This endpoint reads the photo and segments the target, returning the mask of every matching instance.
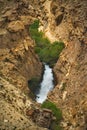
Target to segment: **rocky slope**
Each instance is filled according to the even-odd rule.
[[[0,56],[1,60],[0,67],[1,71],[0,74],[2,75],[8,80],[12,83],[24,89],[27,84],[26,81],[27,81],[33,77],[37,76],[40,77],[41,73],[42,66],[38,58],[35,54],[33,50],[34,44],[30,37],[29,36],[29,26],[34,19],[31,15],[30,17],[29,13],[26,15],[23,9],[23,13],[21,9],[25,8],[27,4],[26,2],[23,6],[23,2],[21,0],[20,3],[11,1],[10,2],[6,1],[1,3],[3,5],[0,11]],[[28,9],[26,8],[27,13],[28,11]]]
[[[30,99],[18,88],[17,88],[12,84],[10,83],[6,80],[1,77],[0,78],[0,130],[15,130],[13,129],[18,130],[48,130],[40,127],[39,127],[32,122],[27,114],[26,115],[27,110],[31,109],[32,107],[33,106],[34,106]]]
[[[50,29],[52,30],[52,34],[54,34],[54,36],[60,40],[64,41],[66,45],[66,47],[61,54],[59,59],[54,68],[54,72],[56,76],[57,84],[54,90],[50,93],[48,98],[52,101],[56,103],[56,105],[62,109],[63,115],[63,119],[64,119],[61,124],[64,128],[64,130],[86,130],[87,128],[87,2],[86,0],[80,1],[81,0],[76,0],[72,1],[72,0],[67,1],[63,0],[59,0],[59,1],[56,0],[51,3],[51,11],[52,15],[51,17],[52,23],[50,23]]]
[[[33,48],[35,44],[32,40],[29,35],[29,26],[37,17],[41,23],[40,30],[42,30],[46,33],[44,34],[49,37],[51,41],[60,40],[65,42],[66,46],[63,52],[62,52],[58,61],[54,68],[54,72],[56,76],[57,84],[54,89],[49,95],[48,97],[51,101],[55,102],[56,105],[62,109],[63,113],[63,120],[61,124],[65,130],[86,130],[87,128],[87,69],[87,0],[80,1],[82,0],[73,0],[75,1],[69,0],[38,0],[40,1],[34,0],[0,0],[0,100],[0,129],[13,130],[13,129],[22,130],[22,129],[27,130],[44,130],[44,128],[41,128],[35,125],[31,120],[26,114],[27,109],[30,109],[33,104],[32,100],[25,94],[30,92],[29,91],[27,82],[33,77],[40,77],[42,70],[42,65],[39,60],[37,56],[34,52]]]
[[[69,0],[56,0],[51,2],[51,21],[50,28],[53,33],[59,40],[63,40],[67,44],[71,41],[73,41],[73,39],[77,39],[82,42],[87,43],[86,34],[87,36],[87,19],[86,21],[87,13],[87,1],[85,0],[82,1],[78,0],[73,0],[75,1]]]
[[[0,130],[11,130],[15,129],[20,130],[26,129],[27,130],[36,130],[36,129],[40,130],[44,130],[44,128],[41,128],[35,125],[26,114],[27,109],[30,109],[31,107],[32,102],[28,95],[30,93],[31,93],[28,88],[28,80],[32,79],[34,77],[40,78],[41,77],[42,69],[42,64],[39,60],[38,56],[35,54],[34,49],[33,50],[35,44],[32,40],[29,35],[29,26],[34,20],[37,15],[36,14],[34,9],[30,3],[30,2],[26,0],[17,1],[10,0],[12,1],[4,0],[6,1],[0,0]],[[34,18],[33,16],[34,13]]]

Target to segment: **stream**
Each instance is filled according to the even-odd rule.
[[[43,76],[43,79],[41,83],[40,82],[40,87],[39,91],[36,95],[36,101],[39,103],[43,103],[47,98],[48,93],[52,90],[54,86],[53,82],[54,78],[53,75],[52,68],[49,67],[49,65],[45,64],[45,68]]]

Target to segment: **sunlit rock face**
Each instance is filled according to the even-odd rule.
[[[29,33],[29,25],[33,22],[35,18],[31,17],[29,13],[25,14],[24,10],[25,10],[25,6],[26,8],[26,13],[28,10],[29,2],[25,1],[19,1],[21,2],[16,1],[15,3],[12,1],[4,1],[0,13],[1,17],[0,18],[0,55],[1,59],[0,63],[1,73],[3,76],[3,77],[7,79],[12,83],[16,85],[17,83],[17,86],[24,90],[24,89],[26,90],[28,89],[27,84],[28,80],[35,76],[39,78],[40,78],[42,71],[42,65],[39,60],[39,59],[35,53],[33,47],[34,49],[34,45],[35,45],[32,39],[30,38]],[[26,6],[27,5],[27,8]]]
[[[69,45],[68,48],[65,49],[61,55],[57,63],[54,68],[54,73],[55,73],[58,84],[56,85],[54,89],[49,95],[49,99],[54,102],[61,108],[63,113],[64,121],[62,124],[65,130],[68,128],[69,130],[71,126],[72,127],[77,130],[85,130],[86,124],[87,105],[87,100],[86,102],[87,96],[87,75],[87,67],[86,62],[87,52],[87,48],[86,44],[83,44],[81,47],[81,44],[76,42],[77,43],[73,42],[75,43]],[[68,125],[69,122],[72,125]],[[76,125],[79,124],[78,126]]]
[[[52,16],[51,14],[50,28],[52,32],[54,32],[53,34],[60,40],[62,40],[68,43],[69,41],[73,41],[73,39],[79,39],[81,42],[81,40],[85,43],[87,43],[87,41],[86,37],[85,37],[87,33],[86,29],[87,23],[86,18],[87,2],[86,0],[81,1],[77,0],[72,1],[72,0],[56,0],[51,2],[51,12]]]
[[[28,11],[29,2],[25,0],[26,1],[12,1],[14,0],[8,1],[9,0],[2,1],[0,0],[0,129],[6,129],[10,130],[17,129],[24,130],[22,129],[37,130],[35,129],[43,130],[43,128],[40,128],[30,121],[26,115],[26,110],[30,108],[32,103],[30,100],[29,96],[27,96],[30,92],[28,88],[28,80],[32,78],[32,77],[36,77],[40,78],[41,77],[42,69],[42,64],[37,56],[34,51],[34,45],[35,45],[29,34],[29,25],[34,21],[35,17],[33,18]]]
[[[0,78],[1,76],[0,83],[1,81],[0,90],[0,99],[1,97],[0,110],[1,108],[0,114],[3,116],[0,119],[0,129],[14,129],[18,127],[22,130],[27,128],[31,130],[38,129],[42,130],[44,128],[38,128],[33,123],[31,127],[31,123],[26,117],[26,108],[29,107],[31,103],[27,101],[27,105],[24,104],[26,95],[20,95],[25,91],[29,92],[27,88],[27,81],[35,76],[40,78],[42,67],[42,65],[33,50],[35,44],[32,40],[29,35],[29,25],[37,18],[40,20],[42,29],[45,33],[45,35],[49,37],[51,41],[59,40],[65,42],[66,46],[65,50],[62,52],[58,61],[54,68],[54,72],[56,76],[56,80],[58,83],[53,91],[49,95],[49,99],[54,102],[55,102],[57,106],[61,108],[63,112],[63,117],[64,121],[61,123],[65,130],[87,130],[87,95],[87,59],[87,20],[86,22],[87,0],[80,1],[82,0],[73,0],[75,1],[69,0],[38,0],[40,1],[34,0],[9,0],[11,1],[5,0],[6,1],[0,0]],[[8,120],[15,122],[15,126],[10,125],[13,124]],[[22,93],[19,89],[15,90],[15,88],[20,88],[23,90]],[[16,117],[19,121],[14,120],[16,115]],[[16,107],[17,103],[20,106]],[[8,109],[2,109],[6,107]],[[26,106],[24,110],[24,105]],[[10,86],[12,83],[12,87]],[[14,117],[11,119],[9,118]]]
[[[54,68],[54,73],[55,73],[58,84],[56,85],[54,90],[49,94],[49,98],[50,100],[55,102],[57,106],[58,106],[62,109],[63,113],[64,121],[61,123],[65,130],[69,129],[70,130],[83,130],[87,129],[87,103],[86,98],[87,100],[87,63],[86,65],[87,59],[86,61],[87,53],[87,26],[86,28],[87,22],[86,15],[87,5],[87,1],[85,0],[82,1],[76,0],[72,2],[71,0],[69,1],[56,1],[58,0],[51,2],[51,12],[53,16],[52,17],[52,24],[50,24],[50,28],[53,34],[60,40],[64,40],[66,47],[61,54],[59,59]]]

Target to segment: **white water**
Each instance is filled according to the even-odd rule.
[[[42,82],[41,81],[39,93],[36,95],[36,101],[39,103],[43,103],[47,98],[48,92],[52,90],[54,86],[53,83],[53,75],[52,70],[49,66],[45,64],[45,69]]]

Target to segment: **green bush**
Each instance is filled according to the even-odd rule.
[[[38,29],[35,28],[34,30],[31,26],[30,28],[29,31],[30,29],[30,34],[33,39],[35,40],[36,46],[38,46],[42,48],[46,47],[46,45],[47,47],[49,43],[50,45],[50,40],[49,42],[48,38],[44,38],[44,36],[43,32],[40,31],[39,33]]]
[[[53,113],[56,118],[56,121],[59,122],[62,118],[62,111],[58,108],[57,108],[55,104],[49,101],[47,101],[43,102],[44,103],[40,106],[43,108],[46,108],[52,110]]]
[[[31,24],[30,29],[36,29],[36,31],[39,27],[39,20],[35,20],[33,24]]]
[[[41,60],[42,58],[42,61],[47,63],[51,65],[49,66],[53,66],[57,61],[61,52],[64,47],[64,43],[60,42],[55,42],[57,43],[51,44],[48,46],[40,50],[39,50],[38,54],[40,58]]]
[[[54,130],[62,130],[62,127],[60,126],[60,122],[62,118],[62,111],[58,108],[57,108],[55,104],[49,101],[47,101],[43,102],[44,103],[40,106],[43,108],[46,108],[52,110],[53,114],[56,118],[56,121],[53,121],[51,124],[51,129]]]
[[[64,43],[62,42],[60,42],[56,41],[51,44],[48,38],[44,36],[44,33],[40,31],[39,33],[38,29],[39,25],[39,21],[37,20],[36,19],[32,25],[31,24],[29,29],[31,37],[35,40],[36,46],[35,47],[35,51],[38,55],[41,61],[46,63],[50,65],[51,66],[52,66],[56,63],[58,59],[60,54],[64,47]]]

